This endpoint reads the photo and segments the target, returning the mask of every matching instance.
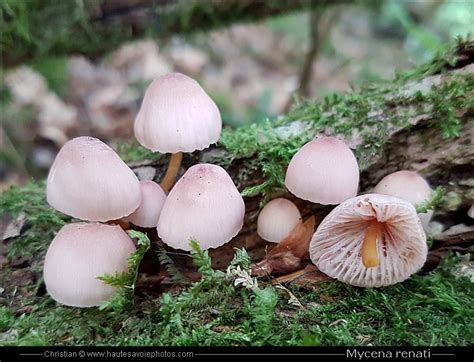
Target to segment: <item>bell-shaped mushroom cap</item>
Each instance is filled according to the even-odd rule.
[[[395,197],[375,194],[368,194],[352,198],[338,205],[322,222],[313,236],[309,249],[311,260],[324,273],[343,282],[357,286],[366,287],[379,287],[393,284],[403,281],[423,266],[427,256],[427,250],[426,237],[415,209],[409,202]],[[369,225],[376,220],[380,226],[376,246],[379,261],[379,265],[367,268],[362,264],[361,250]]]
[[[90,137],[78,137],[67,142],[60,150],[49,172],[47,183],[47,200],[50,205],[59,211],[79,219],[91,221],[107,221],[121,218],[132,213],[139,206],[141,198],[139,181],[133,172],[108,145],[96,138]]]
[[[219,109],[213,101],[196,81],[180,73],[170,73],[153,81],[146,91],[141,107],[134,124],[135,137],[143,146],[153,151],[165,153],[190,152],[206,148],[211,144],[217,142],[220,136],[222,125]]]
[[[98,306],[109,299],[117,289],[96,278],[107,274],[112,275],[128,271],[128,258],[135,250],[134,244],[130,237],[118,226],[106,225],[98,223],[75,223],[64,226],[58,233],[50,245],[45,258],[43,274],[47,290],[51,297],[58,302],[65,305],[79,307],[87,307]]]
[[[426,180],[416,172],[402,170],[390,174],[384,177],[375,187],[373,193],[395,196],[410,202],[415,206],[421,203],[430,197],[432,191]],[[425,230],[427,230],[429,222],[433,214],[432,209],[426,213],[419,214],[420,219]]]
[[[266,204],[264,208],[260,211],[257,222],[257,234],[263,239],[267,241],[277,243],[284,239],[301,220],[301,215],[295,204],[289,200],[282,198],[277,198]]]
[[[141,202],[139,207],[130,215],[126,219],[135,225],[147,228],[154,228],[157,226],[159,217],[161,213],[161,211],[166,199],[166,195],[162,188],[155,182],[148,180],[140,180],[141,196]]]
[[[354,155],[347,145],[342,141],[332,137],[319,137],[306,144],[293,156],[287,169],[285,183],[289,191],[299,198],[321,204],[337,204],[356,195],[359,181],[359,169],[357,161]]]
[[[219,166],[208,164],[198,164],[189,168],[178,181],[168,195],[162,210],[158,223],[158,235],[165,243],[176,249],[190,250],[190,240],[195,239],[200,245],[202,249],[217,248],[230,240],[242,229],[245,212],[245,207],[243,199],[227,172]]]

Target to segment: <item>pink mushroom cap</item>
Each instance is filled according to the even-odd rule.
[[[373,193],[395,196],[410,202],[415,206],[421,203],[430,197],[432,193],[432,190],[426,180],[416,172],[411,171],[402,170],[390,174],[384,177],[375,187]],[[433,214],[433,210],[430,210],[426,213],[419,214],[419,217],[425,230],[426,230]]]
[[[284,198],[276,198],[267,203],[261,211],[260,211],[257,222],[257,234],[263,239],[267,241],[277,243],[284,239],[301,220],[301,215],[298,209],[294,203]]]
[[[168,195],[162,210],[158,223],[158,235],[165,243],[176,249],[190,250],[190,240],[195,239],[203,249],[216,248],[231,240],[242,229],[245,212],[245,205],[242,197],[228,174],[222,167],[210,164],[198,164],[189,168],[178,181]]]
[[[331,277],[352,285],[364,287],[379,287],[394,284],[405,280],[423,266],[427,256],[427,248],[426,237],[415,209],[411,203],[395,197],[376,194],[367,194],[346,200],[331,211],[318,227],[310,243],[310,256],[313,263],[324,273]],[[374,220],[382,224],[381,230],[377,237],[377,251],[380,264],[374,267],[367,268],[363,265],[361,255],[362,244],[369,226]]]
[[[99,306],[113,295],[117,288],[107,284],[96,278],[107,274],[112,275],[128,271],[128,258],[135,250],[134,244],[130,237],[118,226],[106,225],[98,223],[72,223],[64,226],[58,233],[50,245],[45,258],[43,274],[47,290],[51,297],[58,302],[65,305],[79,307],[86,307]]]
[[[156,228],[160,214],[166,199],[166,195],[162,188],[155,182],[148,180],[140,180],[141,196],[141,202],[139,207],[130,215],[126,219],[135,225],[147,228]]]
[[[91,221],[106,221],[118,219],[130,214],[139,206],[141,198],[139,181],[133,172],[108,145],[96,138],[90,137],[77,137],[67,142],[60,150],[49,172],[47,183],[47,200],[50,205],[59,211],[79,219]]]
[[[222,127],[222,122],[219,110],[214,102],[196,81],[185,75],[178,73],[171,73],[154,80],[147,89],[139,112],[134,125],[135,137],[143,146],[153,151],[164,153],[191,152],[197,150],[201,150],[218,141]]]
[[[357,194],[359,179],[359,169],[357,161],[354,155],[348,146],[342,141],[332,137],[319,137],[304,145],[293,157],[287,169],[285,183],[289,191],[299,198],[321,204],[338,204],[347,199],[353,197]]]

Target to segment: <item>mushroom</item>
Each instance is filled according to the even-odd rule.
[[[366,287],[379,287],[393,284],[403,281],[422,267],[427,257],[427,250],[426,237],[415,209],[412,204],[404,200],[391,196],[375,194],[367,194],[346,200],[331,211],[318,227],[312,238],[309,249],[312,262],[324,273],[343,282],[357,286]]]
[[[126,220],[138,226],[146,228],[153,228],[157,226],[159,217],[163,206],[166,199],[166,195],[160,186],[155,182],[148,180],[140,180],[141,196],[141,204],[133,213],[126,218]]]
[[[91,221],[107,221],[119,219],[130,214],[137,209],[141,201],[140,184],[135,174],[119,157],[111,148],[97,138],[89,137],[77,137],[67,142],[58,153],[49,173],[47,181],[47,201],[54,208],[61,212],[79,219]]]
[[[347,199],[355,196],[357,192],[359,180],[359,169],[357,161],[354,155],[348,146],[342,141],[332,137],[319,137],[306,144],[293,156],[287,169],[285,183],[289,191],[298,197],[312,202],[326,205],[329,204],[338,204]]]
[[[164,191],[168,192],[174,184],[182,159],[182,152],[192,152],[196,150],[201,150],[218,141],[222,127],[221,117],[218,107],[197,82],[185,75],[178,73],[171,73],[154,80],[147,89],[139,112],[135,120],[134,129],[136,139],[145,147],[155,152],[172,153],[167,171],[161,185]]]
[[[373,191],[374,193],[398,197],[410,202],[415,206],[421,203],[430,197],[432,190],[426,180],[416,172],[411,171],[402,170],[390,174],[384,177],[375,187]],[[428,230],[428,225],[433,214],[433,210],[429,210],[427,213],[419,214],[419,217],[425,230]]]
[[[176,184],[170,192],[163,207],[157,228],[159,237],[167,244],[176,249],[191,250],[189,243],[191,239],[195,239],[200,245],[202,249],[217,248],[230,240],[242,229],[245,212],[245,207],[243,199],[230,177],[222,167],[210,164],[198,164],[189,168]]]
[[[106,274],[113,275],[128,271],[128,257],[136,250],[133,241],[119,226],[96,223],[72,223],[64,226],[58,233],[50,245],[46,254],[43,273],[47,291],[53,299],[62,304],[77,307],[87,307],[98,306],[109,299],[118,288],[107,284],[97,278]]]
[[[291,231],[301,220],[301,215],[298,209],[294,203],[284,198],[276,198],[265,205],[265,207],[260,211],[257,222],[257,234],[263,239],[270,242],[277,243],[287,237]]]

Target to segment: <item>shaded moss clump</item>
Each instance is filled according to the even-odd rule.
[[[288,289],[299,302],[299,306],[288,302],[288,292],[280,293],[273,287],[262,283],[254,289],[237,288],[224,272],[211,270],[208,254],[201,252],[194,255],[194,260],[203,275],[202,279],[185,290],[165,294],[158,299],[135,296],[135,304],[125,310],[112,313],[108,310],[70,308],[56,305],[49,297],[34,297],[23,302],[32,306],[31,313],[16,317],[13,310],[5,306],[0,308],[0,343],[6,345],[91,345],[220,346],[224,345],[247,346],[270,345],[288,346],[299,345],[410,345],[471,345],[474,341],[474,312],[471,307],[474,300],[472,284],[466,277],[457,278],[450,272],[460,258],[448,257],[436,271],[426,276],[416,275],[404,282],[393,286],[375,289],[362,289],[332,281],[310,286],[286,285]]]
[[[289,114],[272,121],[267,121],[236,129],[225,129],[219,142],[231,155],[227,163],[237,160],[243,160],[244,166],[240,171],[243,176],[259,171],[264,179],[261,183],[249,187],[242,192],[243,196],[261,194],[265,197],[279,188],[284,188],[285,170],[291,158],[301,146],[322,132],[326,134],[337,134],[352,138],[359,139],[356,154],[361,170],[365,169],[374,157],[379,154],[390,137],[390,129],[397,127],[411,128],[410,120],[422,115],[430,120],[430,125],[439,129],[444,138],[458,137],[465,114],[472,114],[474,110],[472,95],[474,91],[474,76],[470,74],[457,74],[438,85],[434,85],[426,91],[411,91],[409,82],[383,84],[376,87],[365,88],[357,92],[330,95],[319,101],[300,101]],[[296,123],[301,126],[294,132],[290,130]]]
[[[59,213],[48,205],[46,201],[45,181],[36,182],[31,181],[23,186],[13,186],[7,191],[1,193],[0,202],[0,214],[8,214],[15,218],[22,214],[25,216],[25,224],[18,236],[8,244],[8,256],[12,259],[18,257],[29,258],[40,257],[44,254],[56,231],[60,229],[66,223],[72,219],[69,216]]]

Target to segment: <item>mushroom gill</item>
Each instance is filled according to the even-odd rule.
[[[375,194],[368,194],[349,199],[338,206],[323,220],[314,234],[310,244],[310,257],[314,264],[323,272],[329,276],[349,284],[365,287],[377,287],[394,284],[404,280],[421,268],[426,259],[427,253],[426,237],[415,209],[409,202],[395,197]]]

